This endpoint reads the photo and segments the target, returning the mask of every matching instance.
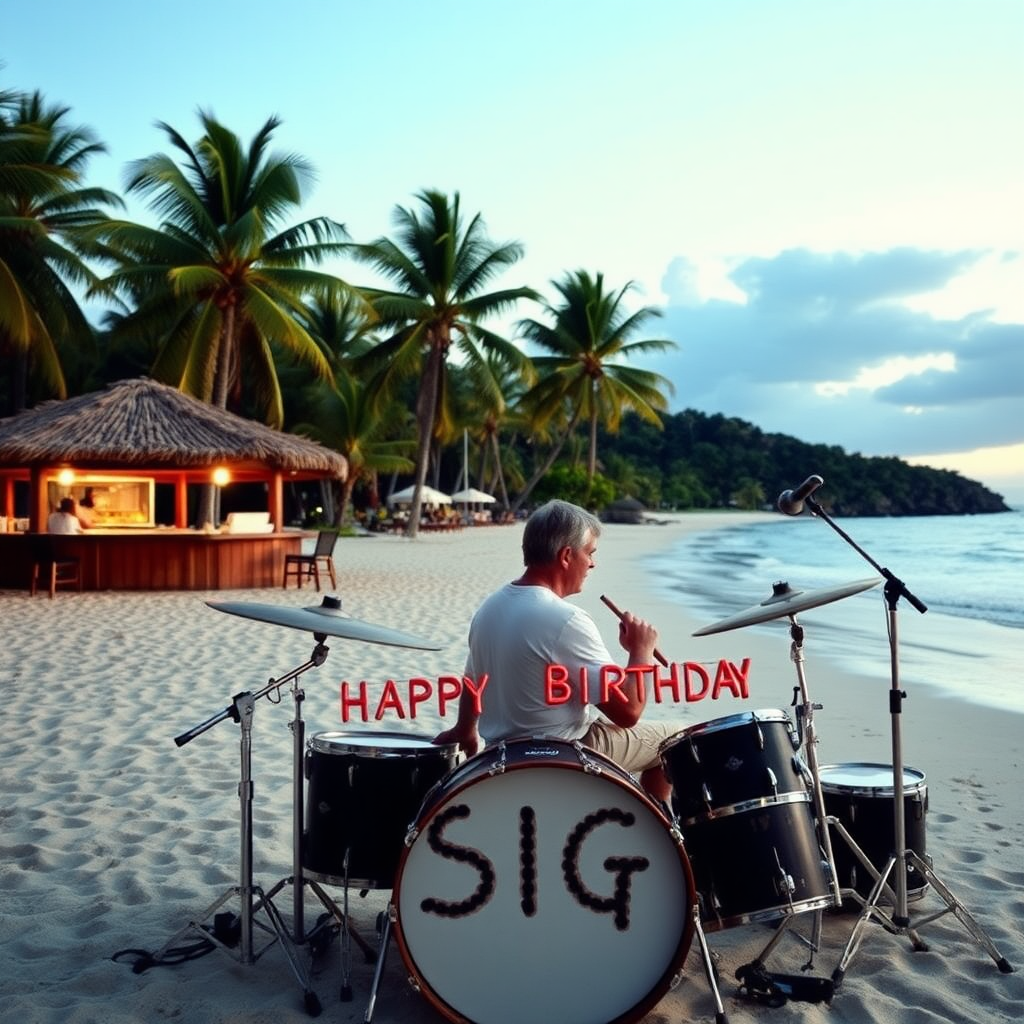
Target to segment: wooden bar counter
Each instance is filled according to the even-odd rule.
[[[77,535],[54,535],[58,553],[80,558],[84,590],[216,590],[281,587],[286,554],[300,554],[303,535],[299,532],[251,534],[207,533],[196,530],[160,527],[149,529],[96,529]],[[0,588],[29,590],[32,562],[28,535],[15,533],[0,534]]]

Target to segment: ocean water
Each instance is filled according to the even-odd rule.
[[[928,609],[923,615],[902,597],[896,605],[901,687],[918,684],[936,687],[964,699],[1024,714],[1024,510],[999,514],[970,516],[837,519],[832,520],[876,565],[893,573]],[[703,628],[753,607],[771,596],[774,582],[785,581],[799,591],[827,589],[878,575],[877,569],[824,519],[806,513],[800,517],[770,516],[761,521],[692,535],[650,561],[648,567],[662,595],[697,614]],[[890,678],[887,607],[882,586],[797,614],[805,631],[804,650],[838,660],[860,674]],[[783,634],[788,645],[789,619],[785,618],[742,628]]]

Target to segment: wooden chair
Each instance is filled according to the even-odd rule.
[[[49,586],[49,598],[53,599],[58,586],[76,585],[80,593],[82,589],[82,580],[80,562],[78,557],[59,553],[51,535],[42,534],[29,537],[32,565],[32,573],[30,585],[30,595],[35,596],[42,576],[48,576]]]
[[[332,554],[338,538],[336,531],[319,531],[313,554],[286,555],[283,582],[283,588],[287,587],[289,576],[295,575],[297,588],[302,587],[306,579],[313,578],[318,592],[320,589],[320,562],[325,567],[330,577],[332,588],[338,589]]]

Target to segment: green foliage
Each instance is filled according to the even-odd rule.
[[[553,498],[569,501],[595,511],[600,510],[616,497],[616,488],[614,484],[599,473],[590,481],[584,468],[570,466],[563,463],[552,467],[535,488],[534,495],[537,505]]]
[[[783,434],[768,434],[744,420],[688,410],[665,418],[663,431],[655,430],[635,416],[625,416],[619,434],[602,438],[602,446],[612,467],[621,459],[631,464],[633,474],[653,475],[661,479],[662,508],[728,507],[771,508],[781,491],[795,486],[813,472],[823,477],[825,485],[816,496],[826,510],[848,516],[957,514],[1006,511],[1002,497],[952,471],[912,466],[895,457],[873,458],[848,453],[838,446],[812,445]]]

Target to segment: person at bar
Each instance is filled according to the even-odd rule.
[[[57,510],[50,514],[47,521],[47,532],[54,534],[79,534],[83,532],[81,523],[76,513],[76,503],[72,497],[64,497],[60,502]]]

